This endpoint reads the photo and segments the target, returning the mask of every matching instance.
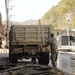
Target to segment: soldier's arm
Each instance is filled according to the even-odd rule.
[[[46,43],[42,46],[45,47],[46,47],[50,45],[50,40],[48,39],[44,42]]]

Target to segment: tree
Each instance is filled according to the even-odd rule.
[[[63,28],[61,27],[66,28],[66,23],[67,23],[66,19],[67,15],[65,14],[69,13],[73,14],[71,16],[71,27],[75,27],[75,20],[74,22],[75,18],[74,15],[75,17],[75,0],[60,0],[62,1],[58,3],[58,5],[52,7],[49,11],[45,13],[43,17],[41,18],[42,24],[50,24],[54,27],[58,27]]]

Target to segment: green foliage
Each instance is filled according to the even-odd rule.
[[[62,1],[58,3],[58,5],[52,7],[49,11],[44,14],[44,16],[42,16],[41,20],[42,24],[50,24],[54,27],[60,28],[64,28],[62,29],[66,28],[67,22],[66,17],[67,19],[67,15],[68,13],[72,15],[70,15],[71,18],[70,23],[71,27],[70,25],[71,28],[75,27],[75,20],[74,22],[75,18],[74,15],[75,17],[75,0],[60,0]]]

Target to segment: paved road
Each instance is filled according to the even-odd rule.
[[[57,67],[62,70],[70,73],[74,75],[75,75],[75,52],[60,52],[58,58],[58,62]]]
[[[57,67],[62,70],[66,72],[67,72],[71,73],[75,75],[75,53],[71,52],[59,52],[58,60],[57,63]],[[8,55],[9,57],[8,53],[2,53],[4,54],[0,53],[0,65],[3,64],[7,63],[8,61]],[[48,64],[51,66],[51,63]]]
[[[57,63],[57,67],[62,70],[66,73],[67,72],[73,75],[75,75],[75,52],[59,52]],[[51,62],[49,64],[51,67]],[[66,74],[65,73],[65,75],[66,75]]]
[[[8,58],[9,54],[7,53],[0,53],[0,65],[6,65],[4,64],[8,63]]]

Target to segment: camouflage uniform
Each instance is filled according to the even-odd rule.
[[[46,44],[44,45],[45,47],[49,45],[50,45],[51,51],[51,62],[54,68],[55,67],[56,67],[57,60],[58,54],[58,47],[56,38],[55,37],[54,39],[54,34],[50,34],[53,35],[53,37],[52,37],[46,41]]]

